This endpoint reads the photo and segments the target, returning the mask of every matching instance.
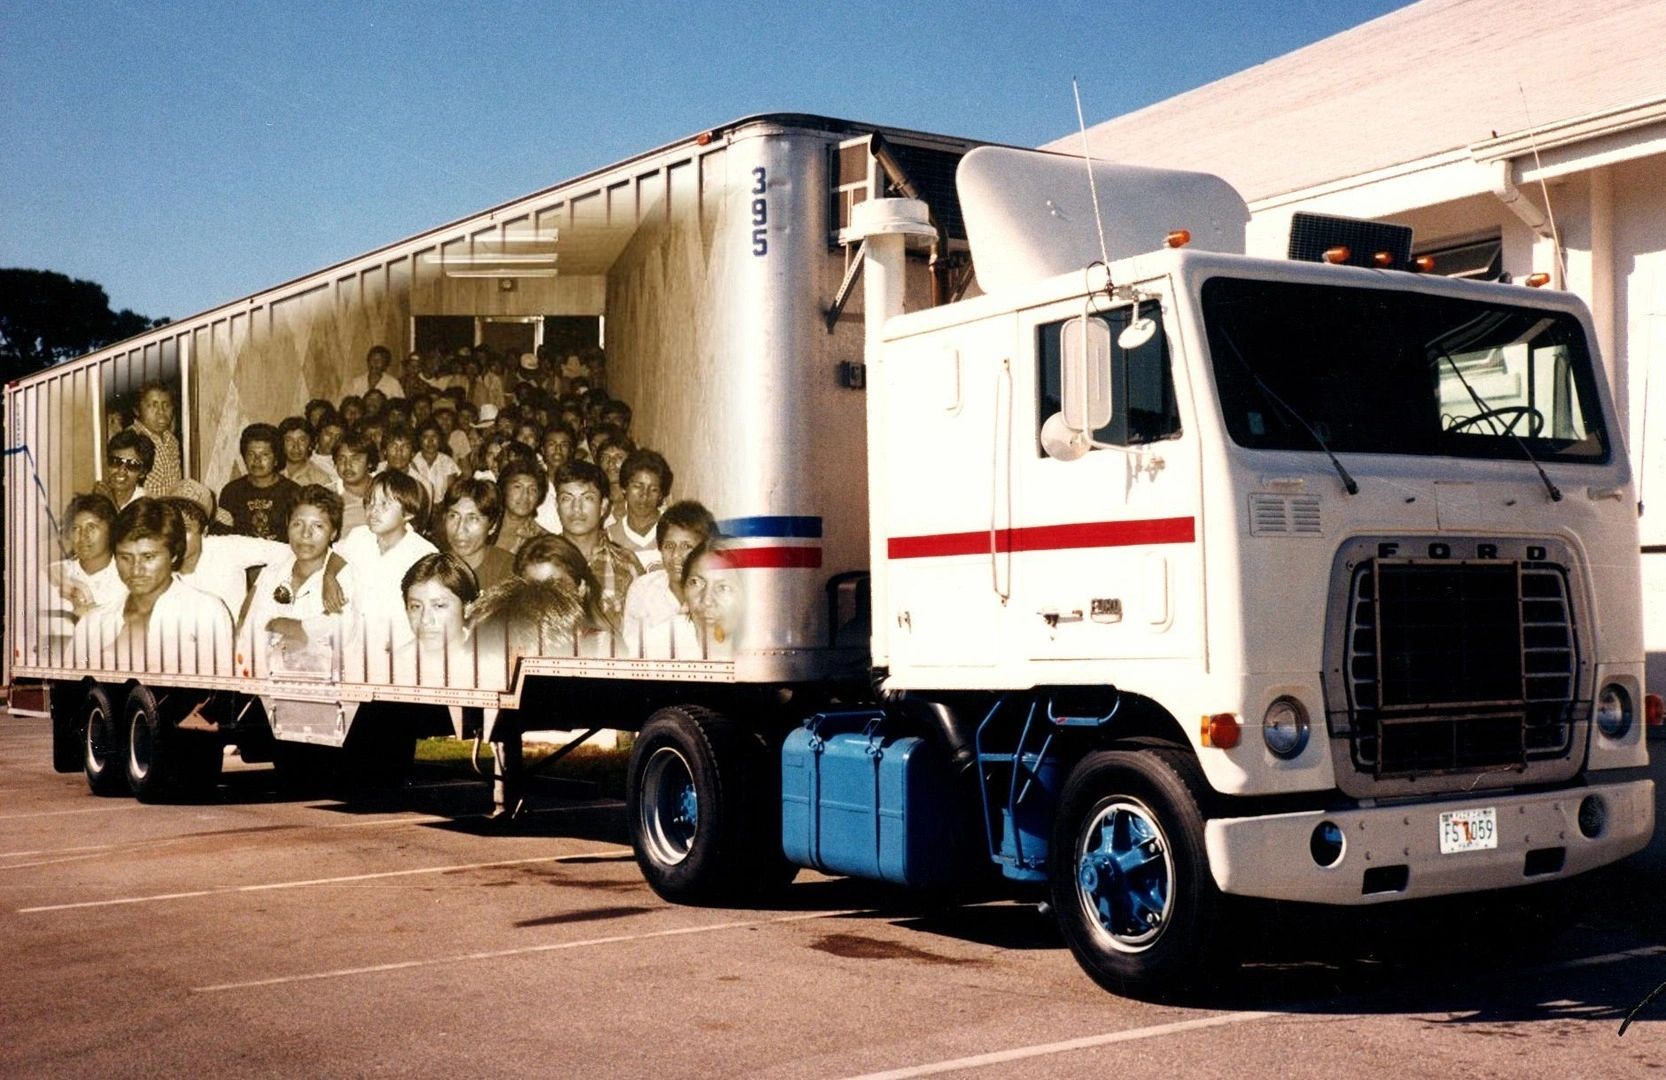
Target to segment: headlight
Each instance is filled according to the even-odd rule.
[[[1611,739],[1619,739],[1629,731],[1633,716],[1633,708],[1629,694],[1621,685],[1611,683],[1603,687],[1597,701],[1596,718],[1598,727],[1602,734]]]
[[[1301,704],[1293,698],[1286,696],[1275,699],[1268,707],[1263,717],[1262,734],[1265,745],[1276,756],[1286,759],[1297,757],[1306,747],[1309,736],[1309,725],[1306,713]]]

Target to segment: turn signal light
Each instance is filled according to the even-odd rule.
[[[1666,702],[1660,694],[1650,693],[1645,695],[1645,715],[1646,725],[1652,727],[1659,727],[1666,723]]]
[[[1225,749],[1236,747],[1240,741],[1242,732],[1239,718],[1233,713],[1220,713],[1201,717],[1201,741],[1204,746]]]
[[[1528,287],[1535,288],[1539,288],[1548,284],[1550,280],[1550,274],[1543,272],[1536,272],[1528,275],[1523,281]]]
[[[1189,230],[1177,229],[1168,233],[1165,239],[1166,245],[1171,248],[1179,248],[1188,245],[1192,237]]]
[[[1346,263],[1351,255],[1350,249],[1344,245],[1339,245],[1327,249],[1323,254],[1324,261],[1331,264],[1339,264]]]

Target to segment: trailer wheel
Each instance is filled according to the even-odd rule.
[[[78,725],[82,735],[83,767],[91,793],[104,796],[125,795],[129,793],[125,763],[127,755],[125,731],[106,687],[95,683],[87,688],[81,702]]]
[[[753,793],[758,765],[753,742],[733,721],[696,705],[662,708],[649,719],[634,744],[627,782],[627,816],[637,862],[650,886],[663,898],[678,903],[709,904],[737,899],[762,884],[756,872],[762,864],[749,841],[748,817],[758,809]]]
[[[1087,756],[1073,769],[1062,792],[1053,834],[1050,883],[1053,905],[1063,935],[1082,968],[1103,987],[1117,993],[1159,993],[1187,989],[1208,975],[1220,955],[1213,945],[1221,918],[1222,899],[1209,870],[1204,844],[1202,804],[1209,790],[1191,759],[1179,751],[1102,751]]]
[[[127,782],[134,795],[143,802],[156,802],[182,794],[199,794],[211,786],[218,777],[223,749],[217,738],[204,733],[179,731],[175,720],[181,710],[166,698],[159,700],[151,687],[136,683],[128,694],[123,712],[127,728]]]

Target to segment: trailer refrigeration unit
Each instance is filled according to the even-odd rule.
[[[1244,256],[1245,203],[1216,177],[1121,166],[796,115],[743,120],[22,380],[6,396],[7,464],[7,674],[49,686],[58,767],[85,769],[94,790],[155,798],[213,777],[223,744],[298,769],[297,746],[329,749],[371,772],[407,762],[417,732],[482,725],[513,763],[521,729],[609,727],[637,732],[628,780],[628,822],[641,872],[672,901],[745,900],[789,881],[799,866],[935,888],[1004,877],[1020,893],[1045,888],[1070,949],[1095,980],[1120,991],[1175,986],[1208,966],[1240,896],[1360,906],[1567,878],[1638,851],[1654,829],[1646,757],[1636,495],[1586,309],[1568,294],[1417,274],[1406,237],[1362,223],[1303,220],[1286,262]],[[339,394],[371,344],[417,349],[440,333],[548,335],[557,324],[591,326],[605,351],[609,391],[634,405],[633,435],[675,467],[675,491],[711,509],[720,529],[668,623],[540,634],[481,622],[438,644],[362,613],[336,616],[324,666],[301,670],[266,626],[241,626],[232,641],[116,610],[113,630],[63,598],[68,499],[100,479],[125,400],[157,380],[174,391],[185,472],[217,489],[234,475],[239,431]]]

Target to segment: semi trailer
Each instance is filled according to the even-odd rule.
[[[213,779],[225,746],[292,770],[327,753],[367,776],[398,770],[419,733],[479,734],[501,745],[503,799],[514,806],[523,729],[634,731],[625,813],[639,867],[656,893],[678,903],[748,902],[783,886],[801,867],[937,890],[994,885],[1046,899],[1077,961],[1107,989],[1141,993],[1197,978],[1247,897],[1352,907],[1557,881],[1619,860],[1651,837],[1636,489],[1587,310],[1561,291],[1444,279],[1413,259],[1405,231],[1370,223],[1299,217],[1288,260],[1244,255],[1245,203],[1223,180],[807,116],[774,114],[737,121],[20,380],[6,389],[6,680],[46,688],[58,769],[84,769],[94,792],[159,799]],[[716,518],[699,601],[681,592],[680,634],[607,624],[551,638],[478,622],[436,652],[344,612],[324,665],[295,671],[260,627],[234,625],[225,644],[152,623],[143,648],[108,650],[63,596],[61,564],[75,555],[63,509],[102,479],[125,399],[160,382],[176,398],[183,473],[216,490],[235,476],[240,431],[339,394],[373,344],[402,354],[446,333],[529,343],[577,325],[605,354],[609,393],[632,404],[632,435],[676,467],[674,499],[695,498]]]

